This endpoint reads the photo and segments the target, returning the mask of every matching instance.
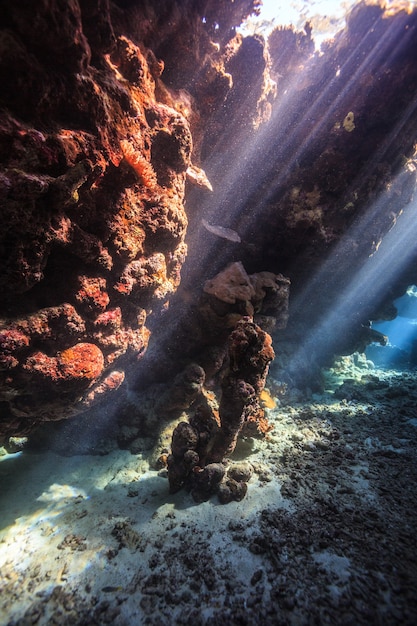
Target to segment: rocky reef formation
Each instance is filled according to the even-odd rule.
[[[191,163],[193,144],[190,127],[198,113],[187,105],[189,95],[167,90],[160,78],[165,66],[160,53],[168,60],[166,74],[173,80],[182,65],[171,44],[199,20],[200,55],[213,51],[209,30],[220,24],[225,40],[233,35],[232,24],[238,24],[252,8],[252,1],[207,13],[207,22],[204,28],[198,10],[168,2],[154,6],[149,2],[72,1],[68,3],[42,2],[35,4],[1,2],[2,22],[0,37],[0,106],[0,190],[3,227],[0,237],[1,272],[0,281],[0,373],[1,409],[0,436],[28,433],[38,421],[61,419],[84,411],[120,387],[146,350],[150,333],[147,320],[161,312],[179,283],[181,267],[186,254],[185,233],[188,222],[183,204],[187,174],[191,184],[208,184],[202,171]],[[213,74],[225,83],[217,98],[229,87],[230,77],[220,68]],[[189,41],[189,49],[196,53],[195,42]],[[201,57],[193,60],[201,67]],[[215,65],[210,61],[205,72]]]
[[[271,336],[268,331],[286,326],[288,316],[289,280],[282,276],[266,272],[248,275],[240,262],[229,265],[205,284],[199,299],[176,327],[176,336],[185,344],[182,353],[172,356],[157,352],[155,345],[151,350],[153,361],[159,363],[159,369],[153,368],[151,375],[167,379],[172,371],[183,367],[170,384],[152,385],[151,379],[144,385],[142,380],[119,416],[120,423],[125,425],[122,445],[134,452],[139,437],[151,435],[162,428],[162,434],[152,456],[152,465],[158,468],[167,467],[171,493],[184,487],[190,491],[196,501],[206,500],[216,492],[223,503],[244,498],[251,471],[246,471],[237,479],[242,468],[230,463],[229,458],[235,449],[239,435],[262,436],[271,430],[266,416],[263,393],[270,364],[274,357]]]
[[[178,284],[180,270],[186,251],[184,240],[187,221],[183,204],[186,171],[189,166],[192,141],[189,126],[183,115],[155,99],[155,84],[163,68],[152,55],[112,27],[109,2],[82,3],[41,3],[32,8],[20,3],[1,7],[7,18],[1,34],[1,56],[2,110],[0,124],[2,160],[1,183],[3,227],[1,235],[1,382],[3,415],[0,431],[25,433],[35,420],[60,419],[80,412],[122,385],[126,372],[146,350],[149,336],[147,316],[161,309]]]
[[[392,260],[381,242],[389,232],[399,230],[404,210],[415,197],[417,118],[417,74],[414,60],[417,34],[417,10],[398,5],[387,9],[375,3],[359,2],[349,14],[345,28],[323,46],[321,53],[315,52],[309,23],[301,33],[291,28],[275,28],[265,45],[256,35],[227,66],[241,68],[233,77],[236,100],[231,95],[211,119],[216,128],[216,142],[210,134],[210,123],[202,143],[203,167],[213,184],[213,194],[191,190],[189,203],[199,211],[189,214],[189,252],[184,268],[181,288],[173,303],[176,316],[188,309],[187,297],[195,284],[209,277],[230,260],[241,261],[249,273],[264,271],[281,272],[291,280],[291,299],[288,328],[273,335],[277,356],[273,370],[290,384],[315,388],[318,368],[338,354],[349,354],[376,339],[370,331],[370,320],[395,317],[391,302],[417,281],[415,244],[409,237]],[[218,238],[201,227],[201,215],[210,223],[219,223],[239,234],[241,243]],[[249,100],[255,112],[265,111],[260,127],[259,118],[240,115]],[[255,93],[258,105],[253,107]]]
[[[109,397],[123,398],[123,389],[140,389],[156,381],[171,381],[191,362],[203,368],[206,383],[217,377],[229,335],[244,315],[273,334],[279,361],[290,341],[293,366],[288,380],[307,378],[312,357],[320,364],[334,354],[349,353],[367,333],[370,318],[388,314],[389,303],[417,279],[413,248],[397,274],[377,277],[385,286],[364,301],[356,291],[352,308],[334,315],[331,324],[306,345],[306,337],[333,309],[344,284],[349,284],[399,218],[414,194],[417,127],[417,9],[358,3],[348,18],[346,28],[316,54],[309,24],[302,32],[279,27],[269,37],[236,35],[236,28],[259,5],[256,0],[227,1],[73,0],[64,4],[43,0],[35,5],[1,0],[0,63],[0,193],[2,212],[0,298],[0,437],[28,434],[37,423],[83,413]],[[213,277],[226,269],[247,296],[234,298]],[[289,286],[282,274],[292,281],[292,301],[285,333],[281,307]],[[202,220],[239,233],[232,241],[202,227]],[[281,319],[272,332],[273,318]]]
[[[246,493],[246,483],[245,479],[237,480],[228,472],[226,480],[226,467],[224,461],[235,449],[238,437],[245,426],[263,419],[263,412],[259,402],[260,394],[264,388],[270,362],[274,357],[271,337],[258,326],[248,317],[243,317],[229,335],[226,358],[227,368],[222,374],[221,387],[221,398],[218,411],[218,420],[214,411],[207,411],[209,405],[198,404],[189,422],[180,422],[173,432],[171,454],[167,460],[170,489],[172,493],[184,486],[190,490],[195,500],[199,501],[206,500],[214,493],[219,493],[220,500],[224,503],[234,500],[241,500]],[[249,472],[246,479],[250,478]]]
[[[170,454],[166,460],[171,493],[186,487],[196,501],[202,501],[217,493],[221,503],[242,499],[246,493],[246,483],[252,473],[246,472],[237,480],[239,470],[233,465],[227,468],[227,459],[234,451],[240,433],[263,434],[270,429],[260,399],[266,380],[270,362],[275,358],[271,336],[256,323],[254,318],[265,328],[271,330],[277,325],[282,329],[287,321],[289,281],[281,275],[264,272],[249,276],[240,262],[231,264],[205,284],[198,306],[192,308],[192,314],[182,320],[183,326],[177,330],[184,336],[192,337],[195,342],[188,340],[188,358],[195,358],[199,362],[188,365],[167,390],[162,400],[157,402],[156,411],[171,416],[188,409],[189,422],[180,421],[173,431]],[[164,361],[169,372],[174,363]],[[202,337],[204,337],[205,350],[201,351]]]
[[[267,332],[285,328],[288,318],[290,280],[281,274],[275,274],[266,271],[248,275],[241,262],[233,262],[204,283],[202,293],[195,292],[185,308],[175,303],[169,317],[172,324],[169,328],[168,338],[162,337],[160,343],[153,344],[149,351],[149,358],[145,363],[143,368],[139,368],[140,374],[136,384],[138,390],[145,388],[154,382],[170,380],[173,373],[180,371],[191,361],[197,362],[204,370],[207,380],[216,383],[218,374],[221,370],[226,353],[228,337],[237,324],[243,317],[248,316]],[[164,339],[179,347],[174,351],[168,350]]]

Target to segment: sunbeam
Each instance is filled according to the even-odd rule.
[[[268,624],[417,624],[417,169],[417,0],[263,0],[203,0],[43,0],[33,3],[0,1],[0,267],[0,624],[154,626],[264,626]]]
[[[383,37],[370,46],[369,40],[374,38],[374,32],[380,28],[385,17],[379,15],[360,35],[360,39],[342,60],[342,64],[329,72],[329,67],[323,66],[320,58],[310,60],[307,65],[297,70],[283,93],[278,92],[270,121],[262,125],[257,132],[250,133],[242,152],[242,141],[239,132],[249,133],[247,126],[240,130],[241,121],[233,122],[227,135],[219,139],[212,157],[203,164],[213,184],[214,193],[207,197],[201,212],[214,222],[238,230],[243,240],[250,238],[250,232],[266,204],[284,187],[289,176],[305,158],[323,142],[323,137],[341,123],[353,106],[358,109],[357,117],[360,121],[360,110],[367,106],[367,93],[356,92],[364,74],[373,73],[383,76],[387,66],[408,44],[409,33],[402,34],[403,24],[394,22],[383,32]],[[372,155],[358,175],[369,177],[372,169],[379,161],[417,106],[413,102],[385,139],[385,143]],[[249,202],[253,203],[249,217],[242,222],[242,208]],[[281,162],[279,170],[271,170],[271,164],[277,162],[277,145]],[[229,146],[235,143],[239,152],[232,160]],[[211,255],[208,238],[205,237],[206,258]],[[322,77],[322,82],[317,90],[317,82],[317,76]],[[311,86],[310,90],[300,88],[307,83]],[[227,143],[229,150],[224,149]]]
[[[352,332],[363,324],[366,333],[367,318],[386,295],[388,286],[393,283],[416,255],[417,219],[417,200],[413,200],[403,211],[390,231],[386,233],[376,251],[364,263],[360,264],[352,278],[344,285],[344,275],[336,273],[331,279],[340,285],[337,295],[327,313],[308,331],[299,351],[293,357],[294,362],[298,362],[301,353],[313,354],[319,361],[324,356],[342,353]],[[331,275],[330,267],[337,267],[339,257],[344,255],[346,251],[343,240],[335,249],[313,280],[307,291],[299,296],[292,305],[295,310],[311,305],[312,295],[323,289]],[[387,202],[388,198],[381,198],[369,210],[371,216],[381,208],[381,203]],[[347,237],[355,240],[356,235],[350,232]],[[358,224],[353,228],[361,230],[362,225]]]

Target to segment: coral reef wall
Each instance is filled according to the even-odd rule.
[[[204,173],[191,165],[193,144],[190,126],[194,126],[194,153],[198,153],[198,139],[202,124],[185,90],[190,72],[203,72],[195,87],[201,90],[211,67],[211,84],[204,87],[215,107],[229,87],[230,77],[208,57],[218,49],[210,40],[210,31],[219,31],[225,43],[234,35],[234,29],[253,8],[253,2],[216,3],[204,14],[201,2],[120,2],[72,0],[64,3],[52,0],[5,2],[0,3],[2,17],[0,35],[0,194],[2,225],[0,236],[1,275],[0,280],[0,436],[29,432],[37,421],[61,419],[84,411],[120,388],[147,348],[150,334],[149,321],[163,310],[180,281],[180,272],[186,253],[185,236],[187,221],[183,200],[188,169],[190,183],[204,181]],[[165,61],[170,90],[161,80]]]
[[[172,358],[166,370],[147,344],[158,345],[158,355],[187,353],[187,346],[175,340],[175,329],[201,292],[202,285],[231,262],[242,262],[248,273],[268,272],[289,276],[298,306],[290,310],[289,331],[299,335],[331,307],[340,285],[371,255],[412,197],[415,185],[414,148],[417,136],[417,12],[360,3],[350,15],[346,28],[324,47],[322,55],[315,53],[309,24],[301,34],[290,28],[274,30],[267,46],[262,36],[236,37],[236,28],[258,5],[257,0],[204,1],[146,0],[41,0],[35,3],[0,0],[0,193],[2,228],[0,235],[0,436],[28,432],[37,421],[60,419],[83,412],[109,396],[117,397],[130,379],[152,380],[154,367],[173,377]],[[412,258],[396,281],[386,285],[386,301],[417,279]],[[241,242],[222,239],[202,228],[201,219],[238,231]],[[357,233],[351,229],[383,191],[387,199]],[[340,252],[320,285],[313,281],[316,271],[339,245]],[[354,312],[360,329],[371,312],[358,303]],[[385,304],[374,300],[374,310]]]

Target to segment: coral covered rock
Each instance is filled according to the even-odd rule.
[[[229,92],[222,110],[215,113],[215,139],[207,132],[202,165],[214,186],[212,195],[197,195],[202,213],[190,217],[190,227],[197,242],[191,249],[183,270],[183,294],[195,283],[209,280],[231,260],[241,262],[249,275],[264,269],[290,277],[292,288],[289,324],[284,332],[276,333],[275,341],[291,342],[293,360],[307,362],[298,375],[292,370],[287,382],[310,386],[308,371],[332,359],[335,354],[354,350],[369,319],[382,319],[388,304],[417,281],[415,244],[411,240],[385,269],[378,269],[378,256],[383,262],[381,242],[389,231],[397,231],[403,212],[415,196],[417,120],[416,106],[417,74],[415,61],[417,12],[411,5],[358,2],[347,17],[346,25],[333,39],[325,42],[320,52],[314,49],[315,32],[308,23],[300,33],[293,27],[277,27],[270,35],[262,53],[269,55],[269,78],[276,82],[274,96],[269,98],[270,116],[255,132],[246,104],[251,101],[255,109],[253,88],[258,95],[257,108],[261,100],[261,76],[266,74],[261,61],[260,41],[246,42],[240,53],[224,65],[233,76],[237,99]],[[210,245],[197,219],[202,218],[237,231],[242,241],[238,246],[218,240]],[[364,291],[352,294],[359,281]],[[352,306],[334,306],[342,300]],[[375,274],[362,271],[371,265]],[[306,360],[296,357],[306,351]],[[328,318],[328,327],[320,330]]]
[[[195,411],[189,423],[181,422],[172,433],[171,454],[168,458],[168,476],[171,492],[175,492],[184,486],[190,490],[194,499],[199,502],[209,499],[212,494],[219,493],[219,499],[223,503],[242,499],[246,493],[246,482],[250,479],[251,473],[247,468],[228,473],[227,481],[223,482],[226,472],[223,462],[235,449],[238,437],[247,421],[258,419],[263,413],[259,404],[260,394],[264,387],[269,365],[274,356],[271,337],[249,318],[244,317],[229,335],[228,346],[227,370],[223,375],[219,408],[217,420],[213,412],[210,418],[207,405],[200,404]]]
[[[0,74],[2,82],[0,128],[0,189],[4,227],[0,235],[2,272],[0,278],[1,303],[0,392],[3,409],[0,436],[26,431],[31,421],[19,422],[18,416],[56,419],[76,414],[122,384],[127,369],[145,352],[148,341],[147,316],[162,309],[178,285],[180,268],[186,253],[184,239],[187,221],[183,205],[184,187],[192,146],[189,126],[183,115],[171,107],[157,102],[155,91],[156,64],[143,47],[115,27],[110,4],[105,1],[90,4],[76,1],[64,4],[42,2],[32,6],[1,4],[5,21],[0,32]]]
[[[220,421],[220,429],[213,442],[209,454],[213,460],[220,460],[225,456],[231,454],[236,446],[237,438],[250,415],[263,414],[259,406],[259,397],[264,387],[270,363],[275,356],[270,335],[264,331],[249,318],[243,318],[230,335],[228,345],[228,370],[223,378],[221,388],[221,397],[219,409]]]
[[[135,3],[106,0],[9,4],[2,0],[0,38],[0,192],[3,226],[0,236],[0,310],[1,346],[0,400],[3,410],[0,426],[0,437],[28,430],[38,414],[44,419],[64,418],[91,406],[130,377],[135,377],[134,366],[147,349],[153,315],[157,318],[177,288],[187,249],[185,238],[187,219],[184,208],[185,181],[210,189],[204,170],[191,162],[191,154],[198,160],[206,121],[222,105],[233,85],[223,57],[228,42],[234,38],[236,26],[258,6],[255,0],[201,7],[192,2]],[[62,396],[55,392],[64,367],[57,362],[77,345],[91,346],[84,370],[72,363],[71,388]],[[56,319],[56,310],[72,312],[64,333],[40,325],[42,319]],[[47,402],[43,403],[36,387],[35,377],[41,376]],[[221,44],[214,43],[213,36],[221,37]]]
[[[240,261],[229,264],[215,276],[204,283],[203,292],[191,305],[184,309],[178,301],[173,303],[172,314],[176,316],[173,325],[175,332],[168,334],[168,344],[164,343],[167,335],[156,329],[156,334],[159,340],[151,355],[151,359],[145,360],[143,369],[139,364],[140,374],[138,384],[142,386],[159,379],[168,379],[184,368],[189,360],[198,363],[205,371],[206,380],[209,381],[221,371],[226,357],[228,336],[244,316],[251,316],[257,324],[270,333],[273,329],[284,329],[288,319],[288,310],[290,281],[282,275],[264,271],[249,275]],[[167,317],[172,319],[169,311]],[[175,358],[170,357],[173,351]]]
[[[389,7],[359,2],[347,18],[346,26],[316,54],[310,24],[301,33],[290,27],[275,29],[267,42],[261,37],[236,35],[236,27],[259,6],[257,0],[238,0],[227,2],[96,0],[17,2],[0,1],[0,199],[3,219],[0,235],[0,438],[27,433],[40,420],[65,418],[93,406],[120,387],[140,389],[157,380],[170,382],[192,362],[203,368],[207,385],[222,385],[229,334],[245,315],[280,340],[293,340],[292,361],[302,380],[313,358],[319,363],[363,343],[364,328],[393,298],[417,281],[414,243],[396,272],[371,281],[366,300],[356,295],[351,311],[338,310],[324,330],[320,327],[342,295],[341,286],[353,283],[357,272],[377,254],[385,234],[394,228],[414,193],[416,176],[415,151],[417,132],[416,8],[401,4]],[[229,241],[202,227],[202,219],[239,236]],[[185,406],[193,396],[179,394],[172,406]],[[239,396],[239,385],[234,383],[224,395]],[[288,311],[289,281],[281,272],[292,281],[292,303]],[[307,341],[314,328],[319,328],[313,342]]]

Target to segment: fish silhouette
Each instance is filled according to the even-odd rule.
[[[204,218],[201,220],[203,227],[211,233],[219,237],[235,242],[240,243],[241,239],[238,233],[234,230],[218,225],[209,224]]]

